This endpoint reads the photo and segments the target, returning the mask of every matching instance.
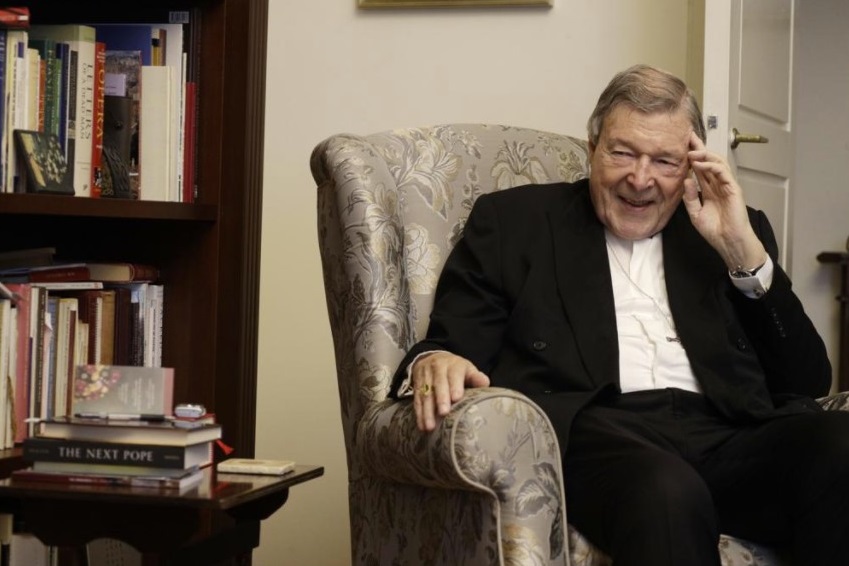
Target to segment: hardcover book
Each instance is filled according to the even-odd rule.
[[[61,463],[79,466],[76,471],[94,471],[99,468],[88,468],[88,466],[126,466],[143,469],[153,468],[184,469],[195,467],[203,467],[212,463],[213,441],[203,442],[186,446],[174,446],[151,444],[144,445],[112,442],[84,441],[38,437],[24,439],[22,446],[23,459],[30,462],[41,463]]]
[[[100,281],[116,283],[122,283],[136,281],[149,281],[156,280],[159,276],[159,270],[153,266],[129,262],[115,262],[111,263],[99,262],[79,262],[35,267],[29,270],[24,276],[30,282],[77,281]]]
[[[49,482],[67,484],[77,484],[97,486],[136,487],[144,488],[175,489],[183,490],[199,485],[204,475],[203,470],[187,470],[175,477],[151,475],[136,476],[123,474],[56,472],[37,471],[29,468],[12,471],[11,477],[13,481]]]
[[[186,446],[221,439],[222,429],[221,424],[206,424],[193,428],[176,427],[170,420],[158,421],[134,421],[94,418],[66,417],[57,417],[39,422],[37,430],[37,436],[78,440],[116,442],[134,444],[154,444],[172,446]]]
[[[120,416],[127,418],[136,417],[162,417],[172,414],[174,373],[173,368],[146,367],[107,365],[80,365],[75,368],[73,384],[73,397],[71,402],[72,414],[79,416],[96,416],[106,418]]]

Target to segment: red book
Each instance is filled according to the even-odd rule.
[[[105,52],[106,46],[104,42],[95,42],[95,59],[93,101],[94,114],[93,121],[92,144],[91,191],[91,197],[98,199],[101,195],[103,172],[102,157],[104,130],[104,116]]]
[[[17,324],[18,337],[16,347],[17,364],[15,370],[13,435],[15,443],[21,443],[28,435],[28,429],[26,420],[29,415],[29,394],[32,350],[32,320],[32,293],[29,283],[10,283],[6,286],[16,294],[15,308],[18,309]]]
[[[25,29],[29,28],[30,22],[30,12],[28,7],[0,7],[0,28],[17,29]]]
[[[191,203],[195,201],[195,194],[196,150],[197,104],[197,92],[196,83],[187,81],[185,89],[184,139],[183,158],[183,190],[182,201],[186,203]]]
[[[80,263],[62,264],[31,269],[28,274],[28,282],[87,281],[99,281],[120,283],[138,281],[153,281],[158,279],[159,271],[156,267],[148,265],[128,262],[119,262],[115,263]]]

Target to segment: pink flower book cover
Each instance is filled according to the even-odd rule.
[[[173,413],[174,368],[103,365],[81,365],[76,367],[73,386],[72,414],[78,416],[113,418],[147,418],[164,417]]]

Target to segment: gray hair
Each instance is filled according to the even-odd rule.
[[[588,139],[593,145],[597,145],[604,119],[618,106],[625,105],[639,112],[650,114],[662,112],[673,113],[683,108],[689,117],[694,131],[702,141],[706,141],[706,133],[700,108],[694,92],[679,78],[665,71],[647,65],[637,64],[615,75],[600,96],[596,106],[588,121]]]

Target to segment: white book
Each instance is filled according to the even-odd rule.
[[[172,75],[175,70],[167,66],[141,66],[141,92],[139,126],[139,164],[141,184],[140,189],[140,200],[157,201],[171,201],[171,162],[172,152],[171,139]]]
[[[264,475],[283,475],[294,470],[295,462],[290,460],[266,459],[236,458],[230,458],[217,464],[217,471],[223,473],[253,474]]]
[[[27,124],[26,129],[39,131],[39,112],[40,82],[41,73],[40,68],[41,58],[38,50],[33,48],[28,48],[26,57],[28,86],[27,91]]]
[[[25,53],[28,42],[28,33],[24,30],[6,30],[6,58],[4,91],[5,103],[5,110],[2,141],[0,145],[4,167],[4,178],[1,180],[4,192],[13,192],[17,189],[15,181],[17,174],[17,154],[11,133],[16,129],[25,129],[25,95],[28,85],[25,76],[28,70],[25,61]]]

